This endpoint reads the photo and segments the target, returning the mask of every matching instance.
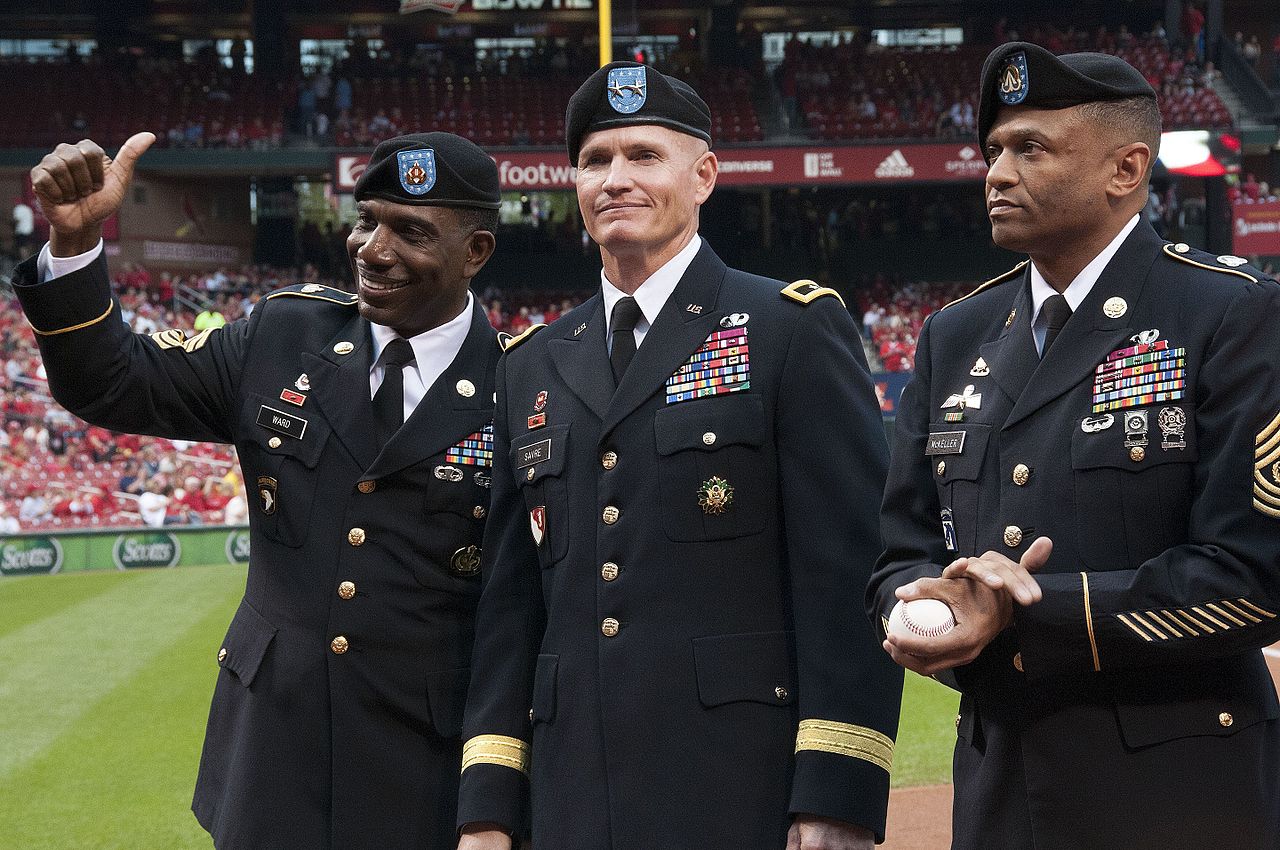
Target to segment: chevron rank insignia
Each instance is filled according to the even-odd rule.
[[[448,449],[445,455],[445,462],[449,464],[472,465],[488,467],[492,467],[493,451],[493,423],[488,423],[483,429],[470,435],[463,440]]]
[[[161,350],[181,349],[187,353],[191,353],[198,350],[204,346],[213,332],[218,329],[212,328],[205,329],[188,340],[182,330],[173,328],[152,333],[149,336]]]
[[[748,389],[750,385],[748,330],[746,326],[712,332],[704,342],[666,382],[666,403],[671,404]]]
[[[1253,507],[1263,514],[1280,519],[1280,414],[1277,414],[1262,430],[1255,439],[1255,455],[1253,483]]]

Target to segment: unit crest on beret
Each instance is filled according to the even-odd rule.
[[[818,298],[825,296],[834,296],[843,306],[847,306],[838,292],[831,288],[822,286],[812,280],[802,279],[789,284],[781,290],[781,296],[803,304],[807,304]]]

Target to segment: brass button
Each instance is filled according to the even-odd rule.
[[[603,510],[602,517],[603,522],[607,525],[612,525],[616,523],[620,516],[620,511],[617,507],[610,505]]]
[[[366,533],[362,528],[356,527],[350,530],[348,534],[348,542],[353,546],[360,546],[366,541]]]
[[[1019,672],[1023,672],[1023,663],[1021,653],[1018,652],[1014,654],[1012,662],[1015,669]]]
[[[776,697],[780,700],[785,700],[789,697],[789,692],[786,687],[781,686],[775,687],[775,693]]]
[[[357,483],[357,488],[360,493],[365,494],[373,493],[377,488],[377,482],[374,480],[363,480]]]
[[[1030,477],[1031,471],[1027,465],[1019,463],[1013,468],[1012,479],[1017,486],[1025,486],[1028,482]]]
[[[219,649],[217,655],[217,659],[219,664],[223,663],[227,657],[228,653],[227,649],[223,647]]]
[[[274,436],[268,440],[268,446],[273,449],[277,449],[282,445],[282,441],[280,437]]]
[[[611,582],[615,580],[618,576],[620,571],[618,565],[613,562],[605,562],[602,566],[601,571],[601,575],[604,581]]]
[[[957,729],[961,723],[962,715],[957,714],[955,718],[955,725]]]
[[[1015,548],[1020,545],[1023,539],[1023,533],[1021,529],[1013,524],[1005,528],[1003,535],[1003,540],[1006,546],[1011,548]]]
[[[338,594],[342,600],[351,600],[356,594],[356,585],[350,581],[342,581],[338,588]]]
[[[613,618],[606,618],[601,625],[601,632],[607,637],[613,637],[618,634],[620,626],[619,621]]]
[[[714,432],[707,431],[702,436],[702,440],[705,445],[710,446],[716,442],[717,436]]]
[[[1225,712],[1219,714],[1218,720],[1221,726],[1225,728],[1233,725],[1234,720],[1232,714]]]
[[[349,640],[343,636],[339,635],[332,639],[330,646],[332,651],[336,654],[340,655],[346,653],[349,647]]]
[[[1145,448],[1140,446],[1130,447],[1129,455],[1130,460],[1136,463],[1142,462],[1145,458]]]
[[[472,513],[474,518],[478,520],[482,519],[486,516],[487,512],[483,506],[478,505],[473,508]]]
[[[936,471],[938,476],[944,476],[946,469],[946,465],[945,461],[940,460],[937,464]]]
[[[601,465],[606,470],[611,470],[616,466],[618,459],[618,455],[613,451],[606,451],[601,458]]]

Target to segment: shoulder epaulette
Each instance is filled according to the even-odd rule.
[[[827,296],[834,296],[842,305],[847,307],[843,299],[837,291],[831,288],[821,286],[812,280],[802,279],[789,284],[781,290],[781,295],[798,303],[807,304],[820,297]]]
[[[1255,283],[1259,280],[1252,275],[1237,268],[1246,264],[1248,260],[1234,255],[1221,255],[1216,258],[1216,265],[1194,259],[1186,255],[1193,249],[1187,244],[1182,242],[1174,244],[1168,243],[1163,246],[1163,253],[1171,258],[1193,266],[1225,274],[1234,275]]]
[[[287,287],[273,291],[266,296],[267,300],[282,296],[291,296],[315,299],[348,306],[357,304],[358,298],[355,294],[324,285],[311,283]]]
[[[498,343],[500,348],[505,352],[510,351],[541,329],[548,326],[542,323],[535,324],[519,334],[514,336],[505,332],[498,333]]]
[[[1020,274],[1029,261],[1024,260],[1008,271],[983,283],[969,293],[945,305],[941,309],[945,309],[970,298],[992,287],[1002,283],[1019,274]]]

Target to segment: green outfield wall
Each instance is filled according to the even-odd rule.
[[[0,576],[40,574],[108,569],[162,568],[175,566],[245,564],[249,559],[249,530],[243,526],[170,526],[162,529],[140,528],[49,533],[31,533],[0,537]]]

